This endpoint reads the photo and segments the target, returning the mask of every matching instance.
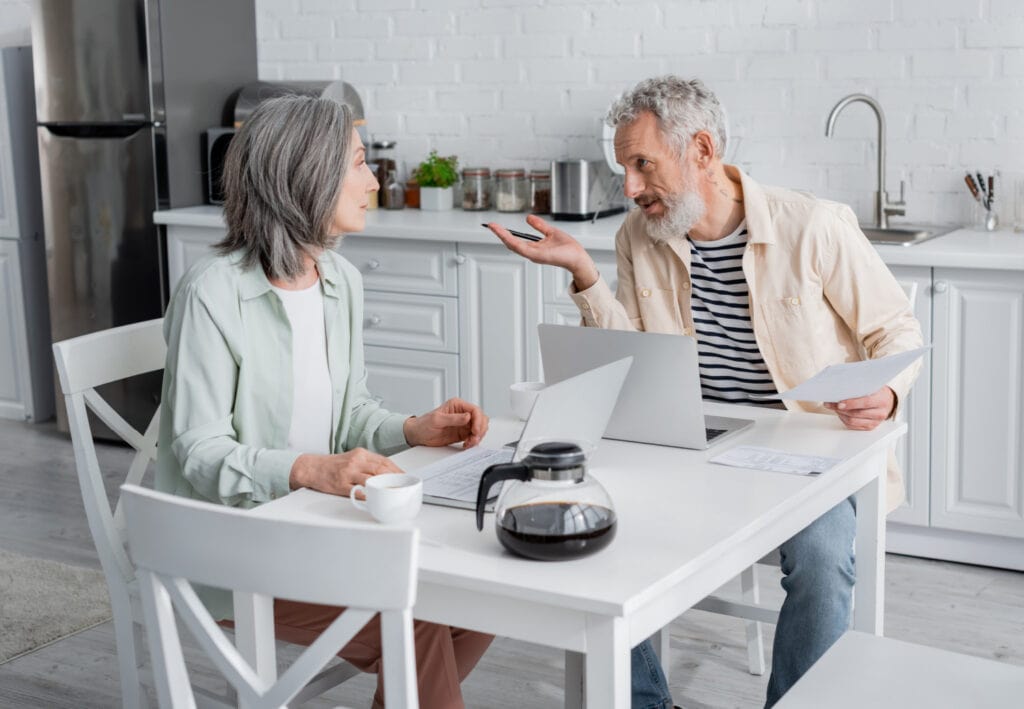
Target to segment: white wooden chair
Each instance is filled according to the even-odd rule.
[[[240,510],[125,485],[122,489],[131,555],[138,572],[160,706],[175,709],[195,707],[175,620],[177,614],[211,660],[238,693],[241,705],[255,709],[287,706],[322,667],[379,611],[383,648],[384,691],[389,708],[418,708],[412,614],[417,582],[418,530],[338,521],[301,521],[266,519]],[[259,676],[230,642],[195,593],[190,581],[210,586],[311,603],[347,606],[346,610],[309,646],[278,680]],[[261,607],[271,616],[271,605]]]
[[[81,336],[53,344],[56,367],[66,404],[79,484],[89,526],[107,582],[113,615],[123,706],[130,709],[145,705],[145,686],[153,686],[144,662],[141,630],[143,621],[141,599],[133,565],[127,553],[124,517],[119,500],[110,505],[93,441],[87,408],[136,451],[124,481],[135,486],[141,482],[149,464],[155,460],[160,414],[159,408],[144,432],[135,430],[96,391],[97,387],[141,374],[162,370],[165,362],[166,347],[162,331],[163,319],[156,319]],[[347,663],[339,663],[324,673],[302,693],[303,698],[315,696],[357,674],[358,670]],[[203,694],[203,703],[226,704],[230,698],[199,691]]]
[[[860,709],[867,706],[873,709],[955,708],[1000,709],[1021,705],[1024,694],[1024,667],[849,630],[816,662],[776,704],[777,709]]]
[[[123,511],[118,500],[111,509],[94,445],[87,408],[137,451],[125,476],[128,483],[139,484],[150,462],[155,460],[160,413],[159,408],[144,433],[135,430],[96,392],[97,387],[133,376],[163,369],[166,351],[161,318],[77,337],[53,345],[56,366],[65,400],[79,482],[88,523],[107,582],[114,623],[123,705],[131,708],[142,706],[144,694],[141,669],[143,665],[141,628],[142,614],[134,568],[127,554]]]

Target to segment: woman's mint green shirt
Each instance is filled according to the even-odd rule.
[[[251,507],[288,493],[291,466],[302,451],[287,450],[293,392],[291,329],[284,307],[260,268],[242,270],[240,253],[207,258],[193,266],[179,283],[165,316],[164,331],[168,349],[162,389],[162,408],[155,485],[158,490],[232,506]],[[332,390],[332,452],[341,453],[360,446],[387,456],[408,446],[402,430],[406,416],[383,410],[367,391],[362,337],[363,296],[361,275],[350,263],[333,251],[324,251],[318,263],[323,292],[328,363]]]

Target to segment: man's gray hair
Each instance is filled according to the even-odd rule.
[[[613,127],[634,122],[643,112],[650,112],[656,117],[664,134],[682,154],[695,134],[703,129],[713,137],[717,156],[721,158],[725,152],[727,131],[724,111],[717,98],[701,81],[696,79],[688,81],[673,75],[645,79],[615,100],[608,110],[606,122]]]
[[[224,208],[227,236],[215,246],[222,254],[242,250],[244,268],[261,266],[269,279],[293,280],[304,272],[303,254],[317,255],[322,249],[333,248],[339,235],[329,233],[347,164],[352,141],[353,118],[347,106],[328,99],[290,96],[270,99],[261,103],[231,141],[223,170]]]

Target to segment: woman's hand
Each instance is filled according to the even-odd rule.
[[[886,386],[871,395],[842,401],[835,403],[825,403],[825,407],[835,411],[846,428],[853,430],[871,431],[881,423],[893,415],[896,405],[896,395],[890,387]]]
[[[535,263],[565,268],[571,273],[577,290],[586,290],[596,283],[600,275],[593,260],[579,242],[567,233],[551,225],[537,215],[529,215],[526,219],[527,223],[542,234],[544,238],[535,242],[522,239],[511,234],[502,226],[496,223],[491,223],[487,225],[508,249]]]
[[[399,472],[404,472],[388,458],[361,448],[357,448],[344,453],[328,455],[303,454],[298,457],[292,467],[289,480],[291,490],[303,487],[334,495],[348,496],[354,485],[364,485],[369,478],[378,474]]]
[[[412,417],[405,421],[404,430],[406,441],[412,446],[444,446],[463,441],[465,448],[473,447],[481,441],[488,429],[488,418],[477,405],[453,397],[436,409],[420,416]]]

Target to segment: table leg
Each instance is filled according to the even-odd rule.
[[[654,633],[649,639],[652,644],[665,676],[666,682],[670,682],[670,655],[671,651],[669,625],[666,625],[660,630]]]
[[[565,650],[564,673],[565,690],[564,695],[564,709],[582,709],[584,705],[584,655],[581,653]]]
[[[584,688],[587,709],[627,709],[630,705],[631,680],[630,675],[630,647],[626,624],[624,618],[592,617],[587,629]]]
[[[879,475],[857,492],[856,537],[855,543],[856,569],[855,603],[853,625],[854,629],[879,636],[883,635],[884,597],[886,481],[886,456],[882,455],[867,464],[874,466],[880,471]]]

